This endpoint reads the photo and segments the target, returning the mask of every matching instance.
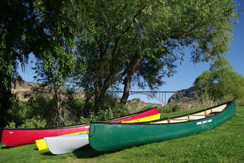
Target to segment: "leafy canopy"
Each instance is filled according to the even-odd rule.
[[[211,99],[216,100],[221,100],[227,98],[241,99],[244,98],[244,77],[233,70],[226,58],[222,57],[221,57],[212,64],[209,70],[204,71],[201,75],[198,76],[194,82],[197,91],[200,96],[203,96],[207,94]]]
[[[81,65],[79,74],[80,84],[86,91],[95,96],[95,103],[102,103],[106,91],[115,85],[123,83],[129,87],[131,82],[139,81],[140,86],[147,84],[152,88],[159,86],[163,83],[161,79],[166,76],[171,76],[175,70],[175,61],[185,55],[185,47],[190,48],[191,60],[195,63],[202,61],[207,61],[214,58],[219,54],[225,53],[229,50],[230,40],[232,37],[233,24],[239,16],[239,11],[235,10],[236,6],[235,2],[227,0],[216,1],[208,0],[176,0],[170,1],[160,0],[152,1],[148,0],[142,1],[138,0],[132,1],[115,1],[95,0],[93,1],[73,1],[75,5],[76,19],[79,26],[77,33],[76,39],[78,43],[76,51],[77,57],[77,61]]]

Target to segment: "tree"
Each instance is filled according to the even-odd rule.
[[[62,0],[55,1],[37,0],[24,0],[20,1],[16,0],[4,0],[0,2],[0,11],[1,15],[0,20],[0,44],[1,42],[0,51],[0,101],[2,101],[0,104],[0,131],[5,126],[8,119],[6,119],[7,110],[11,107],[11,101],[13,96],[11,92],[11,84],[17,79],[21,79],[21,78],[17,70],[20,65],[24,69],[25,65],[28,61],[28,57],[31,52],[38,58],[42,58],[47,54],[56,54],[52,51],[60,52],[62,54],[54,56],[56,63],[60,66],[55,70],[55,74],[61,82],[66,76],[74,64],[69,62],[73,59],[65,59],[71,57],[67,51],[71,50],[74,38],[74,35],[70,34],[74,31],[70,28],[76,27],[71,23],[73,23],[72,19],[69,19],[70,12],[68,6],[73,5],[67,1],[63,2]],[[52,64],[48,66],[52,68]]]
[[[2,132],[2,128],[6,125],[8,120],[7,117],[7,113],[8,109],[10,109],[12,105],[12,101],[14,97],[11,91],[12,85],[16,79],[20,79],[21,78],[17,71],[19,66],[18,60],[23,68],[28,59],[28,55],[30,52],[30,45],[28,45],[29,39],[26,35],[27,30],[31,36],[33,34],[29,30],[33,24],[33,20],[35,19],[35,15],[32,14],[34,9],[32,5],[26,5],[31,2],[29,0],[17,1],[12,1],[4,0],[0,2],[0,11],[1,15],[0,20],[0,45],[1,43],[0,50],[0,102],[0,132]]]
[[[61,97],[61,95],[66,92],[65,91],[64,84],[60,82],[64,82],[63,80],[59,80],[57,75],[55,75],[56,71],[58,68],[59,64],[55,63],[55,60],[51,57],[53,56],[48,56],[52,58],[39,60],[36,63],[36,67],[32,68],[35,70],[36,76],[33,77],[39,82],[41,82],[40,87],[41,88],[38,88],[36,93],[47,91],[53,95],[51,100],[53,104],[48,108],[42,108],[45,112],[43,118],[47,120],[47,124],[48,126],[61,125],[67,125],[68,120],[70,120],[70,114],[72,114],[68,111],[66,106],[64,97]],[[53,67],[48,66],[53,64]],[[52,63],[47,63],[49,62],[54,62]]]
[[[211,72],[209,70],[205,70],[202,74],[197,77],[194,82],[194,85],[198,94],[198,95],[203,97],[205,95],[210,96],[209,93],[211,92],[209,92],[211,85],[210,86],[211,80]]]
[[[208,97],[213,100],[224,100],[225,98],[229,98],[240,99],[244,98],[244,77],[233,71],[233,69],[230,65],[226,58],[222,57],[220,57],[213,63],[208,71],[204,71],[202,74],[197,77],[194,83],[194,84],[199,95],[202,97],[207,94]]]
[[[184,55],[184,48],[187,47],[191,49],[191,60],[195,63],[202,61],[207,61],[215,57],[216,55],[225,53],[229,48],[229,44],[232,37],[231,33],[233,24],[241,14],[235,10],[237,5],[233,2],[228,0],[216,1],[196,1],[198,0],[184,1],[179,0],[171,1],[132,1],[128,2],[120,1],[99,1],[79,2],[77,8],[82,16],[79,20],[80,24],[80,35],[77,35],[78,44],[77,49],[78,58],[82,66],[81,71],[80,86],[84,87],[88,95],[88,99],[93,96],[95,101],[94,112],[96,113],[103,107],[103,103],[106,92],[114,83],[124,83],[124,94],[121,102],[127,101],[130,85],[135,74],[143,78],[145,82],[152,85],[157,84],[162,84],[161,80],[151,80],[155,77],[161,78],[167,74],[172,75],[175,67],[174,62]],[[156,74],[149,72],[155,68],[151,63],[153,60],[158,62]],[[147,75],[143,75],[143,69],[147,64],[149,68]]]
[[[34,54],[36,54],[38,62],[35,69],[37,74],[36,78],[40,81],[45,85],[51,85],[54,92],[53,99],[56,105],[49,109],[48,124],[51,125],[58,125],[62,124],[67,125],[67,119],[69,112],[62,104],[61,93],[65,89],[64,85],[64,81],[74,72],[75,65],[76,65],[74,57],[73,49],[75,48],[75,32],[73,32],[76,25],[75,21],[72,20],[74,17],[69,15],[74,13],[69,9],[72,8],[72,2],[71,4],[67,1],[37,1],[36,3],[38,22],[42,29],[38,35],[43,37],[39,41],[45,41],[45,43],[39,43],[40,50],[35,49]]]

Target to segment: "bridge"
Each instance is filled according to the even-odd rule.
[[[164,105],[168,104],[167,103],[167,95],[172,95],[178,91],[129,91],[130,96],[131,95],[140,94],[146,95],[150,98],[155,98],[159,101]],[[118,96],[118,94],[122,94],[124,92],[122,91],[109,91],[107,92],[111,92],[113,95]]]

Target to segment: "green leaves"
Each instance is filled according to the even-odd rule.
[[[216,100],[221,100],[227,98],[229,99],[227,100],[236,99],[243,99],[244,97],[244,77],[233,71],[233,69],[230,65],[226,58],[222,57],[215,61],[211,66],[209,70],[205,71],[200,75],[196,78],[194,84],[199,95],[202,97],[207,94],[211,99]]]
[[[80,80],[81,86],[90,92],[96,92],[95,96],[98,101],[102,99],[103,93],[115,83],[122,83],[122,81],[133,82],[144,86],[148,84],[151,88],[163,84],[162,78],[166,76],[172,76],[175,72],[175,61],[181,58],[182,61],[185,53],[185,47],[190,48],[191,59],[195,63],[209,60],[220,54],[226,53],[229,48],[233,20],[237,19],[240,13],[235,11],[236,5],[228,0],[218,1],[212,1],[208,0],[204,1],[195,0],[185,1],[180,0],[168,1],[140,1],[138,0],[126,2],[122,1],[95,1],[97,0],[78,3],[73,3],[76,9],[76,14],[81,16],[75,19],[79,22],[80,28],[77,28],[77,49],[76,53],[80,63],[85,66],[85,71],[83,66]],[[128,80],[133,77],[134,80]]]
[[[216,1],[206,0],[202,1],[196,0],[176,0],[166,1],[158,0],[154,1],[148,0],[142,1],[138,0],[130,1],[107,1],[103,0],[85,1],[74,0],[70,1],[56,0],[57,1],[39,0],[29,1],[25,0],[20,2],[14,1],[1,2],[1,11],[6,11],[1,18],[1,27],[0,67],[5,74],[14,77],[18,76],[17,69],[19,60],[23,68],[31,51],[39,60],[40,65],[38,65],[40,78],[52,76],[53,83],[62,83],[73,73],[79,70],[78,75],[82,84],[80,85],[90,92],[97,92],[97,99],[101,101],[107,89],[111,88],[116,83],[121,84],[128,76],[135,77],[133,81],[142,80],[137,83],[144,85],[148,84],[152,89],[156,85],[162,85],[162,77],[174,75],[175,63],[179,58],[183,58],[185,47],[190,48],[190,54],[194,63],[208,60],[227,52],[229,48],[233,23],[237,21],[241,11],[235,9],[237,5],[233,2],[228,0]],[[80,64],[80,68],[75,66]],[[147,70],[143,70],[146,66]]]

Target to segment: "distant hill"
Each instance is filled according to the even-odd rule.
[[[33,94],[33,88],[36,88],[40,86],[40,84],[31,82],[23,81],[16,81],[16,83],[12,83],[12,91],[16,96],[17,99],[21,101],[25,101],[24,102],[28,101]]]
[[[172,104],[178,104],[180,105],[186,110],[192,109],[198,105],[199,101],[199,96],[198,96],[194,86],[191,87],[187,89],[183,89],[178,91],[174,94],[168,99],[168,103],[167,105],[174,103]]]
[[[39,89],[39,88],[41,84],[32,82],[22,81],[23,82],[16,81],[16,83],[12,85],[12,91],[16,96],[17,99],[24,102],[28,101],[30,98],[34,96],[37,89]],[[150,103],[146,103],[138,98],[134,98],[136,99],[129,100],[127,103],[129,106],[134,107],[136,106],[141,108],[142,107],[148,106],[155,107],[162,107],[162,105],[160,104]],[[45,86],[42,90],[42,95],[47,98],[52,97],[53,93],[54,92],[50,92],[50,87],[52,86],[48,85],[50,86]],[[74,96],[78,98],[85,99],[85,94],[82,88],[78,88],[74,90]]]
[[[25,81],[16,81],[16,84],[12,83],[12,91],[16,96],[17,99],[24,102],[28,101],[29,99],[35,95],[37,91],[43,96],[46,98],[50,98],[52,97],[54,92],[50,91],[51,89],[51,85],[48,85],[44,87],[39,87],[42,85],[38,83],[29,82]],[[79,88],[77,88],[74,92],[74,96],[80,98],[84,99],[85,93],[84,95],[83,89]],[[63,87],[59,88],[62,89],[62,88]],[[65,96],[65,94],[62,95]]]
[[[150,103],[145,103],[145,102],[140,100],[140,98],[135,98],[131,100],[129,100],[128,99],[127,104],[132,107],[135,107],[136,106],[141,108],[146,106],[153,107],[162,107],[162,104]]]

